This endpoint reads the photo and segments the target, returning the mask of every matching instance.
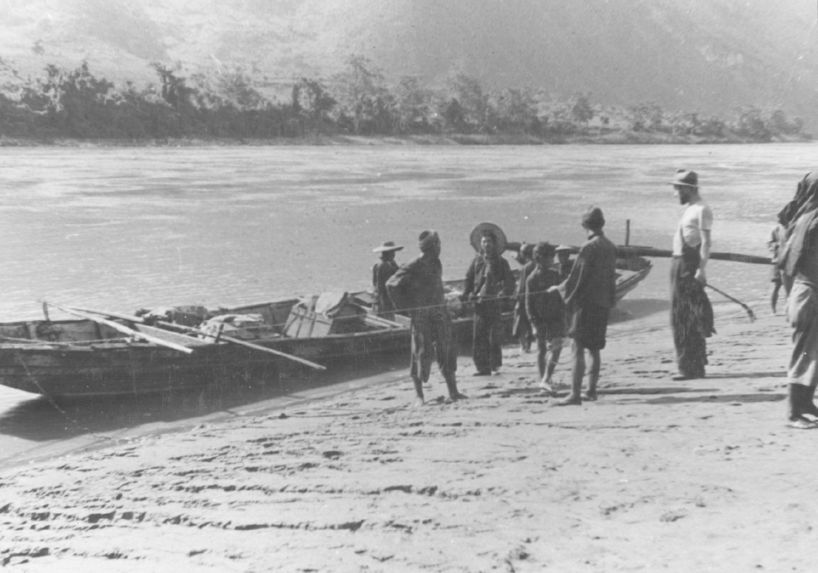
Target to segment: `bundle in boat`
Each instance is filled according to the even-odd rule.
[[[355,304],[348,292],[328,292],[302,299],[292,307],[284,329],[285,336],[292,338],[309,338],[322,337],[332,334],[338,334],[355,332],[363,329],[363,318],[366,313],[359,305]]]

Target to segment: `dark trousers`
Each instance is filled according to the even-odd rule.
[[[714,333],[712,308],[702,285],[694,277],[699,265],[698,257],[686,250],[684,257],[674,257],[671,270],[671,321],[678,368],[680,374],[697,377],[704,377],[707,361],[706,338]]]
[[[475,308],[473,332],[473,359],[477,372],[488,373],[499,368],[502,364],[502,346],[504,337],[501,310],[498,302],[494,301],[476,303]]]
[[[450,316],[445,308],[429,308],[416,312],[412,319],[411,326],[411,355],[410,374],[416,386],[429,380],[433,359],[437,360],[441,372],[447,383],[454,383],[457,366],[457,349],[453,342]]]

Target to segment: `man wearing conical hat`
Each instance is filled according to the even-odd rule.
[[[386,241],[380,246],[373,249],[373,252],[380,253],[380,261],[375,263],[372,268],[372,281],[373,291],[376,297],[375,304],[375,310],[379,316],[389,320],[394,320],[394,312],[395,308],[386,288],[386,282],[398,269],[398,265],[395,260],[395,253],[404,247],[398,246],[392,241]]]
[[[504,325],[502,319],[503,308],[513,297],[516,282],[507,260],[501,256],[506,243],[493,224],[484,224],[476,228],[480,235],[479,252],[467,270],[462,299],[474,302],[473,341],[473,358],[476,369],[475,376],[490,375],[497,372],[502,364],[502,347],[504,336]]]
[[[421,406],[424,402],[423,384],[429,380],[432,360],[435,356],[446,383],[450,400],[455,401],[466,397],[458,391],[456,381],[457,351],[453,338],[451,319],[445,298],[442,276],[442,264],[440,260],[441,244],[438,233],[432,230],[425,230],[419,236],[420,256],[399,268],[386,283],[386,287],[398,310],[403,310],[411,316],[411,360],[410,371],[417,397],[416,403]]]

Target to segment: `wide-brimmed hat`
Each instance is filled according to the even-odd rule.
[[[496,242],[497,252],[502,253],[506,248],[508,242],[505,234],[499,226],[490,222],[482,222],[475,226],[470,235],[470,243],[477,252],[481,252],[481,240],[483,235],[490,232],[494,237]]]
[[[674,180],[669,183],[675,186],[683,186],[695,188],[698,188],[698,177],[697,172],[683,169],[679,169],[676,173]]]
[[[557,253],[566,251],[570,252],[573,250],[570,246],[562,244],[560,244],[555,248],[555,252]]]
[[[377,253],[402,250],[405,247],[395,245],[394,241],[384,241],[382,245],[373,249],[373,253]]]

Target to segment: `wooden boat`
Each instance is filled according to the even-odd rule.
[[[201,327],[195,331],[183,321],[161,320],[152,324],[143,317],[62,308],[77,317],[66,320],[45,320],[0,323],[0,385],[55,398],[112,395],[132,395],[200,388],[210,384],[237,385],[277,384],[283,377],[304,375],[306,367],[360,366],[391,354],[409,354],[409,317],[399,314],[390,322],[372,313],[372,295],[364,292],[324,295],[324,309],[318,309],[322,297],[294,298],[219,310],[215,318],[221,321],[221,330],[203,336]],[[651,263],[645,258],[628,257],[618,260],[617,298],[621,299],[644,279],[651,270]],[[467,307],[458,302],[462,281],[449,281],[447,299],[453,314],[454,332],[459,341],[466,342],[471,338],[472,320]],[[256,322],[250,326],[236,327],[236,317],[249,317]],[[513,301],[509,301],[507,317],[510,323]]]

